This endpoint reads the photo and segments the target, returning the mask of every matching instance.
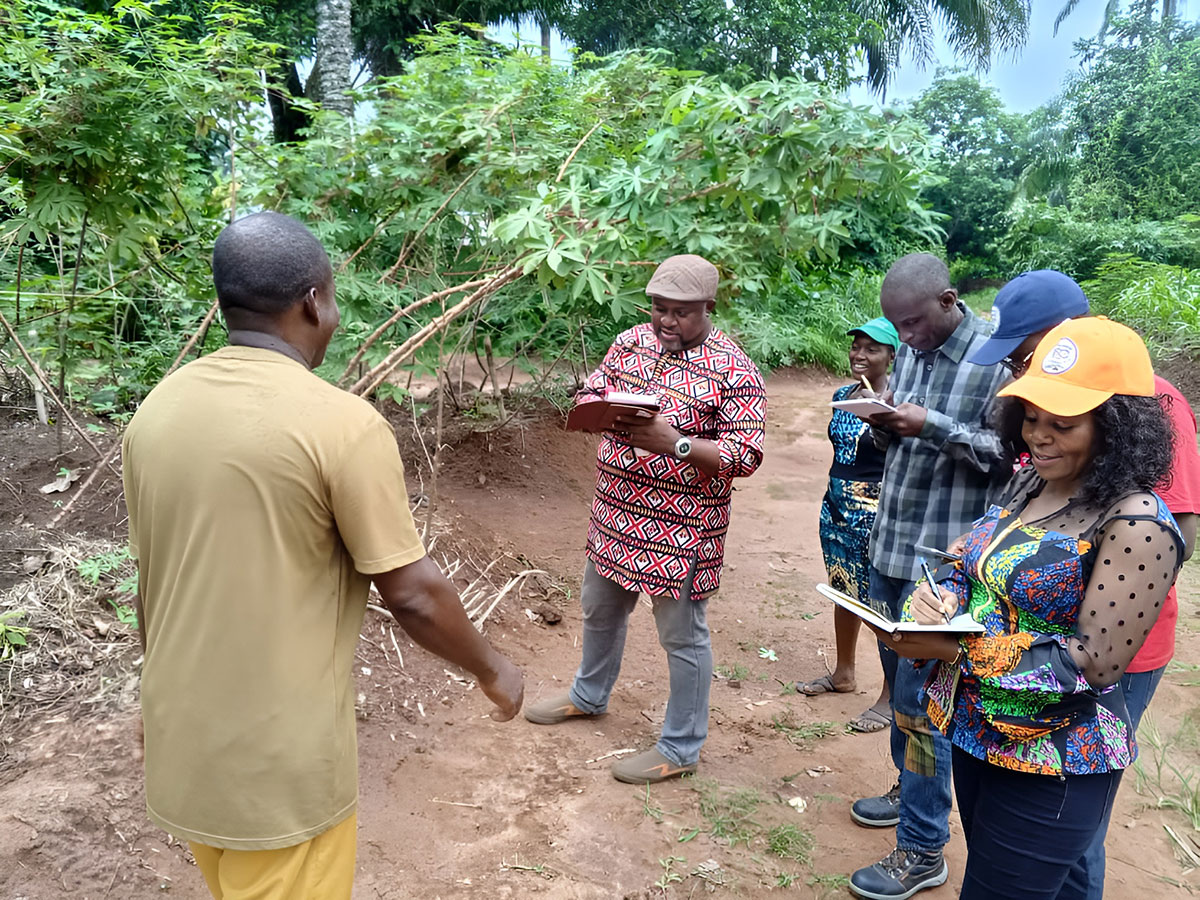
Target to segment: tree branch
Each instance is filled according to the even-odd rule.
[[[488,281],[453,307],[434,319],[413,335],[349,388],[350,393],[365,395],[376,389],[399,365],[408,359],[431,338],[443,330],[454,320],[484,298],[491,295],[507,284],[521,277],[523,273],[520,266],[512,266]]]
[[[350,360],[337,382],[343,384],[369,348],[389,329],[399,320],[431,303],[442,299],[452,294],[475,289],[487,283],[490,279],[479,279],[460,284],[428,295],[398,310],[366,339]]]

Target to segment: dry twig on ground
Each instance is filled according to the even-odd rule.
[[[121,545],[108,541],[71,537],[26,558],[27,579],[0,593],[0,614],[20,609],[24,613],[9,620],[9,624],[28,628],[26,646],[14,646],[0,673],[0,771],[12,764],[13,741],[36,725],[61,716],[76,721],[85,716],[126,705],[135,698],[141,652],[135,626],[119,620],[118,607],[128,606],[128,596],[117,591],[120,583],[134,574],[134,566]],[[94,584],[85,574],[90,563],[98,575]],[[95,562],[103,557],[107,564],[96,568]]]

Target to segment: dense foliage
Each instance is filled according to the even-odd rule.
[[[440,25],[401,47],[393,44],[417,24],[361,31],[392,7],[383,0],[356,3],[358,53],[379,71],[358,90],[356,118],[336,115],[297,95],[290,100],[298,140],[280,141],[277,76],[294,63],[312,23],[308,4],[282,0],[248,9],[223,0],[120,0],[80,3],[16,0],[0,10],[0,311],[72,400],[121,416],[156,382],[211,305],[207,254],[229,218],[257,209],[279,209],[311,222],[334,258],[344,319],[323,374],[350,384],[411,341],[418,365],[453,349],[593,360],[614,333],[644,315],[644,284],[655,263],[675,251],[703,253],[722,269],[718,318],[760,362],[844,364],[845,327],[877,313],[878,278],[895,257],[912,249],[944,249],[953,275],[967,283],[1049,265],[1089,282],[1099,306],[1152,332],[1160,354],[1194,350],[1193,319],[1181,313],[1170,328],[1151,327],[1168,309],[1195,307],[1195,272],[1200,266],[1199,180],[1189,138],[1200,132],[1200,106],[1186,88],[1196,80],[1200,32],[1145,8],[1111,23],[1107,39],[1080,43],[1081,69],[1061,98],[1028,116],[1014,115],[974,75],[948,70],[909,109],[880,112],[851,104],[835,89],[849,80],[853,46],[873,27],[868,6],[823,0],[720,5],[726,44],[688,56],[677,32],[669,49],[582,57],[572,69],[550,64],[537,53],[499,47],[463,24]],[[770,43],[802,20],[784,21],[789,10],[823,22],[804,52]],[[550,6],[477,4],[488,16],[550,10]],[[198,353],[223,341],[220,321],[202,333]],[[717,76],[681,69],[681,59],[719,69]],[[559,19],[591,7],[577,2],[552,8]],[[1021,4],[996,4],[992,12],[1019,17]],[[1017,28],[1017,19],[991,18],[989,28]],[[0,363],[18,358],[8,342],[0,344]],[[412,4],[413,22],[437,19]]]
[[[1007,215],[1019,177],[1025,165],[1024,124],[1020,117],[1007,112],[995,89],[981,84],[977,77],[957,71],[939,71],[937,79],[914,103],[911,110],[928,128],[939,144],[933,165],[945,180],[927,190],[925,195],[934,208],[950,216],[946,226],[946,252],[952,259],[963,257],[986,258],[992,244],[1003,234],[1009,224]]]
[[[1200,212],[1200,158],[1195,147],[1200,130],[1200,26],[1171,19],[1160,23],[1147,15],[1113,21],[1104,41],[1088,41],[1079,48],[1086,71],[1072,83],[1064,94],[1065,139],[1078,155],[1069,190],[1076,207],[1094,219],[1168,219],[1185,211]]]
[[[644,283],[654,263],[672,252],[701,252],[722,267],[723,321],[745,333],[766,362],[839,358],[813,334],[843,331],[854,315],[840,298],[854,269],[879,267],[906,248],[932,246],[940,237],[935,218],[917,199],[927,180],[926,138],[915,120],[871,113],[800,77],[755,81],[736,91],[718,79],[680,71],[647,54],[623,53],[572,72],[444,28],[424,37],[406,74],[372,81],[358,97],[372,117],[355,121],[312,109],[314,126],[304,142],[275,144],[258,97],[259,72],[271,64],[275,49],[252,36],[262,24],[226,3],[213,5],[198,43],[180,36],[198,25],[139,2],[119,2],[111,13],[86,13],[56,4],[21,2],[1,19],[0,62],[7,74],[2,195],[7,210],[0,275],[10,287],[0,306],[47,368],[62,370],[71,395],[111,412],[126,409],[151,385],[208,306],[207,257],[213,238],[230,216],[263,207],[292,213],[313,224],[336,262],[343,321],[326,369],[334,378],[368,334],[399,307],[518,262],[523,277],[498,293],[449,338],[468,348],[491,336],[498,352],[596,353],[616,330],[642,317]],[[360,362],[368,367],[443,308],[435,303],[395,324]],[[209,348],[220,342],[219,325],[207,335]],[[776,327],[794,308],[795,324]]]
[[[1097,308],[1134,323],[1150,335],[1159,356],[1194,350],[1191,280],[1200,263],[1200,163],[1194,151],[1195,136],[1200,134],[1200,26],[1158,14],[1158,4],[1137,0],[1126,17],[1112,12],[1101,35],[1076,43],[1079,65],[1059,97],[1025,117],[1008,113],[994,90],[965,72],[943,72],[911,107],[937,141],[934,170],[944,178],[922,194],[934,209],[948,215],[946,251],[953,275],[967,285],[1035,268],[1056,268],[1090,284]],[[1168,326],[1170,309],[1183,312]]]

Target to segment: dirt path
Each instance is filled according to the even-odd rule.
[[[716,662],[723,677],[713,685],[711,735],[703,753],[700,778],[639,790],[613,781],[605,754],[652,744],[665,699],[666,668],[647,608],[638,608],[631,627],[623,669],[607,717],[550,728],[488,721],[482,696],[398,635],[405,665],[400,666],[381,618],[369,616],[362,646],[358,878],[354,898],[635,898],[719,895],[754,898],[776,892],[805,897],[846,896],[845,875],[891,850],[893,831],[857,828],[846,814],[850,800],[891,785],[886,735],[846,735],[841,724],[872,702],[880,678],[872,641],[861,637],[859,693],[812,699],[781,692],[781,685],[825,672],[824,654],[832,654],[832,615],[810,587],[824,576],[815,526],[829,460],[825,401],[837,382],[823,375],[782,371],[771,378],[767,460],[735,496],[723,589],[710,608]],[[55,723],[41,730],[32,766],[0,789],[0,898],[207,896],[183,849],[144,822],[138,768],[129,758],[131,714],[98,726]],[[577,596],[593,470],[593,439],[537,424],[493,438],[477,436],[453,452],[440,488],[446,517],[484,553],[507,552],[546,570],[565,586],[561,623],[550,627],[527,616],[521,603],[508,603],[489,620],[488,636],[526,668],[529,701],[564,688],[578,662],[580,625]],[[1123,786],[1111,829],[1108,898],[1187,897],[1200,883],[1177,863],[1162,824],[1189,834],[1188,820],[1176,812],[1148,808],[1131,772]],[[1181,618],[1180,670],[1167,677],[1151,710],[1175,739],[1171,760],[1190,769],[1196,765],[1195,688],[1184,684],[1200,655],[1195,630],[1196,591],[1187,580]],[[956,897],[964,855],[960,826],[953,819],[949,885],[920,895],[935,900]],[[798,796],[807,807],[800,813],[786,802]]]

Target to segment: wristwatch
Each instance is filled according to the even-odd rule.
[[[686,436],[680,436],[674,446],[674,455],[680,459],[685,459],[690,453],[692,449],[692,440]]]

